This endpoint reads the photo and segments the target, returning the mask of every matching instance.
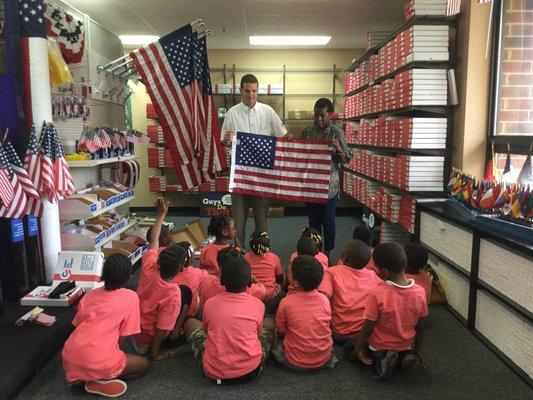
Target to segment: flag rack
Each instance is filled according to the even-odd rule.
[[[110,73],[114,78],[118,78],[121,80],[126,79],[135,74],[136,70],[128,53],[104,65],[98,65],[96,68],[98,73],[104,72],[107,77]],[[193,29],[197,29],[205,25],[205,22],[201,19],[197,19],[189,24]],[[203,31],[198,33],[199,37],[207,36],[211,35],[211,31],[207,29]]]

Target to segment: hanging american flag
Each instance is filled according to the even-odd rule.
[[[24,162],[24,168],[27,172],[35,188],[39,187],[41,171],[41,167],[38,144],[35,131],[35,126],[33,126],[29,136],[29,140]],[[29,213],[35,216],[41,216],[42,212],[42,205],[41,201],[29,196],[28,203]]]
[[[221,170],[221,162],[216,150],[220,149],[218,124],[211,96],[211,88],[204,37],[200,44],[197,35],[189,24],[165,36],[158,41],[129,53],[146,86],[164,133],[177,173],[181,186],[191,188],[211,179],[212,172]]]
[[[331,163],[331,149],[327,144],[318,143],[300,139],[291,140],[262,135],[238,132],[232,149],[234,162],[231,167],[230,184],[230,192],[296,201],[323,203],[328,200]]]
[[[10,141],[4,141],[4,149],[9,162],[12,169],[16,175],[25,193],[28,198],[39,199],[40,197],[34,184],[32,180],[21,161],[13,146]]]
[[[7,164],[6,170],[9,177],[10,186],[11,186],[13,194],[10,204],[0,208],[0,218],[23,218],[27,213],[28,206],[27,203],[27,198],[24,190],[18,179],[17,175],[13,170],[12,166],[2,146],[0,148],[0,168],[4,169],[3,166]]]
[[[447,0],[446,11],[446,16],[450,16],[454,15],[459,14],[461,6],[461,0]]]
[[[55,127],[51,122],[48,126],[50,130],[50,134],[52,137],[52,147],[53,145],[52,159],[54,167],[54,188],[57,195],[65,197],[70,195],[75,192],[75,187],[71,176],[69,167],[64,157],[64,156],[59,136]]]

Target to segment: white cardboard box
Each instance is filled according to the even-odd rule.
[[[59,256],[54,273],[54,283],[68,280],[77,282],[83,287],[84,291],[88,291],[101,285],[101,278],[104,258],[102,252],[76,251],[61,251]]]
[[[48,294],[60,283],[58,282],[51,286],[39,286],[32,291],[21,298],[20,304],[23,306],[44,306],[67,307],[74,303],[78,298],[82,296],[84,292],[82,287],[78,284],[76,288],[67,298],[51,299],[48,298]]]

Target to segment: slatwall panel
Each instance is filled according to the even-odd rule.
[[[468,271],[471,269],[471,260],[473,235],[468,231],[460,228],[450,223],[444,221],[424,212],[420,213],[420,242],[431,249],[439,253],[461,267]]]
[[[533,312],[533,291],[531,287],[533,280],[533,262],[515,253],[482,238],[480,244],[480,253],[478,278],[506,296],[528,310]]]
[[[469,291],[469,283],[468,279],[439,259],[430,254],[429,262],[430,264],[436,272],[446,295],[448,305],[456,311],[466,320],[468,319]]]
[[[533,323],[525,319],[505,306],[504,304],[483,290],[478,290],[477,295],[477,302],[476,319],[475,324],[478,331],[484,336],[531,377],[533,378]]]
[[[96,127],[103,125],[113,128],[124,130],[126,129],[125,114],[125,106],[119,104],[101,100],[94,99],[89,102],[91,109],[90,118],[88,122],[89,126]]]

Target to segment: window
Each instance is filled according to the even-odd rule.
[[[510,182],[516,179],[523,165],[527,155],[531,153],[533,138],[533,2],[529,0],[494,0],[494,7],[493,34],[492,39],[493,47],[490,128],[489,149],[493,144],[496,155],[494,160],[498,175],[502,174],[506,162],[507,154],[511,153],[511,171],[506,180]]]

